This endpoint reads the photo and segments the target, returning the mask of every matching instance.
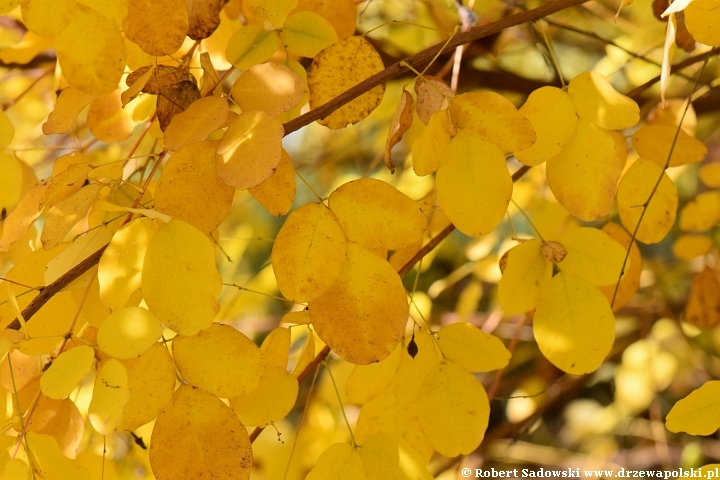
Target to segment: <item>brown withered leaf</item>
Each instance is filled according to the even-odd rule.
[[[170,123],[173,117],[187,109],[190,105],[201,97],[200,91],[195,83],[189,80],[185,80],[174,85],[163,88],[157,99],[157,115],[161,130],[164,131]]]
[[[391,123],[389,132],[386,143],[384,159],[386,167],[394,174],[395,167],[392,162],[391,153],[393,146],[397,144],[402,138],[403,134],[409,129],[412,124],[412,111],[413,97],[408,91],[404,90],[399,102],[393,119]]]
[[[417,98],[416,111],[421,121],[427,125],[432,114],[442,109],[447,99],[455,96],[449,86],[442,80],[436,77],[430,76],[418,77],[414,86]]]
[[[201,40],[210,36],[217,28],[220,22],[219,14],[225,1],[221,0],[190,0],[188,3],[190,14],[190,27],[187,35],[194,40]]]
[[[146,82],[141,91],[149,94],[158,95],[163,88],[175,85],[187,80],[196,83],[195,77],[189,73],[189,70],[183,66],[178,67],[165,65],[148,65],[139,68],[127,76],[126,85],[130,87],[137,81],[150,69],[155,67],[155,71]]]
[[[567,254],[567,251],[563,245],[556,241],[549,241],[544,243],[541,247],[541,251],[544,256],[549,260],[555,263],[560,263],[564,259]]]
[[[692,34],[688,30],[685,24],[684,15],[684,11],[676,12],[677,29],[675,41],[678,46],[687,52],[691,52],[695,50],[696,42]]]
[[[701,328],[710,328],[720,323],[720,281],[714,269],[706,266],[704,270],[696,274],[693,279],[690,296],[686,308],[684,320],[689,323]]]

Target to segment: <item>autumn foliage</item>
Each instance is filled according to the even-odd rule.
[[[717,88],[720,0],[624,1],[620,5],[572,0],[539,2],[342,0],[0,0],[0,102],[0,360],[0,479],[301,479],[414,480],[457,477],[464,468],[693,468],[719,460],[715,441],[696,439],[720,429],[720,262],[717,225],[720,220],[720,145]],[[643,447],[658,452],[650,462],[634,456]]]

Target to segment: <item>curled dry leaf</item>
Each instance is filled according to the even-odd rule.
[[[706,266],[704,270],[696,274],[693,279],[690,297],[686,308],[684,320],[689,323],[701,328],[710,328],[720,323],[720,281],[717,274],[714,269]]]
[[[399,102],[393,119],[390,126],[388,137],[386,142],[384,158],[386,167],[394,174],[395,167],[392,161],[391,154],[393,146],[400,142],[404,133],[411,127],[413,118],[412,113],[413,96],[408,92],[404,90]]]

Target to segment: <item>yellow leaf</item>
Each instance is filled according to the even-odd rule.
[[[165,131],[163,139],[165,149],[174,151],[178,151],[193,143],[204,140],[214,131],[221,127],[226,123],[229,111],[227,102],[224,98],[209,96],[195,101],[184,111],[174,116]]]
[[[33,32],[27,31],[20,42],[4,48],[0,51],[0,61],[7,63],[17,63],[21,65],[25,65],[31,62],[40,53],[54,47],[54,39],[50,37],[39,36]],[[11,2],[16,0],[7,0]]]
[[[700,328],[710,328],[720,323],[720,280],[714,269],[707,266],[701,271],[694,275],[690,295],[683,319],[687,322]]]
[[[693,0],[684,11],[685,15],[685,24],[688,30],[696,41],[712,46],[720,46],[720,31],[717,27],[720,22],[720,12],[716,0]]]
[[[442,327],[438,333],[438,344],[445,357],[454,362],[459,366],[471,372],[486,372],[503,368],[509,363],[511,355],[499,338],[484,332],[475,326],[465,322],[458,322]]]
[[[542,163],[559,154],[572,138],[577,124],[575,109],[569,95],[557,87],[542,87],[531,93],[526,102],[518,111],[529,120],[537,135],[537,141],[528,149],[514,151],[514,156],[525,165],[534,166]]]
[[[633,134],[632,141],[633,147],[642,158],[649,160],[664,169],[672,147],[672,155],[668,166],[673,167],[702,161],[707,154],[707,148],[703,143],[680,130],[676,142],[675,139],[678,128],[672,125],[646,125]]]
[[[2,2],[0,2],[0,14],[6,14],[12,12],[16,7],[20,5],[21,1],[22,0],[5,0]]]
[[[292,409],[297,399],[298,391],[298,382],[295,376],[287,372],[284,367],[265,367],[260,383],[256,389],[242,396],[235,397],[230,400],[230,405],[234,410],[241,422],[246,426],[254,426],[263,427],[271,423],[277,422],[284,418]]]
[[[673,253],[677,259],[690,260],[696,257],[707,254],[713,246],[711,238],[705,235],[682,235],[677,239],[673,245]]]
[[[69,398],[61,400],[54,400],[41,396],[38,401],[33,417],[33,421],[28,425],[28,430],[40,434],[49,435],[55,439],[63,454],[71,458],[75,457],[84,432],[84,418],[75,405]]]
[[[440,110],[431,115],[427,126],[413,142],[412,153],[413,169],[418,176],[426,176],[436,171],[440,164],[441,159],[445,158],[445,151],[451,140],[448,132],[449,120],[447,110]]]
[[[56,160],[55,165],[60,164],[58,168],[53,170],[53,176],[50,180],[41,204],[40,208],[44,209],[47,206],[51,207],[79,190],[85,182],[89,169],[89,165],[86,158],[81,154],[69,154],[63,156]],[[63,163],[69,163],[66,169],[61,167]]]
[[[344,39],[354,34],[356,29],[357,7],[354,0],[335,0],[331,1],[323,0],[299,0],[298,3],[297,11],[312,11],[320,15],[331,23],[336,31],[339,38]]]
[[[671,431],[676,433],[683,432],[693,435],[712,435],[720,426],[720,385],[720,381],[708,381],[702,386],[692,392],[686,397],[678,401],[669,412],[666,419],[666,427]]]
[[[69,129],[77,116],[84,107],[92,102],[94,96],[86,93],[75,87],[67,87],[61,91],[58,97],[54,108],[42,126],[43,131],[46,135],[64,133]]]
[[[310,108],[316,108],[326,103],[352,87],[383,70],[384,66],[381,58],[375,49],[363,36],[352,36],[338,42],[325,49],[316,56],[308,73],[308,84],[310,92]],[[332,129],[340,129],[360,121],[366,117],[380,104],[385,90],[384,85],[378,85],[317,122]]]
[[[711,188],[715,188],[720,187],[720,163],[709,163],[700,167],[698,174],[701,182],[707,186]]]
[[[4,464],[0,473],[0,480],[25,480],[30,478],[30,471],[26,462],[18,458],[10,459],[11,460]],[[87,478],[90,478],[88,474]]]
[[[428,125],[432,116],[439,111],[447,108],[449,100],[455,96],[449,86],[441,79],[431,76],[417,77],[414,88],[417,97],[417,101],[415,109],[418,116],[422,122]]]
[[[131,119],[129,112],[124,110],[120,98],[120,93],[118,89],[112,92],[98,97],[94,99],[89,108],[86,122],[87,126],[91,132],[97,139],[106,143],[113,143],[120,142],[130,137],[135,126]]]
[[[266,63],[256,65],[243,72],[238,78],[232,88],[230,93],[233,99],[243,111],[256,110],[265,112],[274,117],[293,108],[298,105],[308,92],[305,82],[300,76],[287,66],[276,63]]]
[[[141,288],[146,302],[150,310],[167,326],[182,335],[192,335],[210,326],[219,309],[218,299],[222,286],[222,280],[215,264],[214,250],[211,240],[193,227],[181,221],[173,220],[158,229],[149,243],[143,264]]]
[[[306,477],[306,480],[332,480],[336,479],[351,480],[366,480],[367,478],[358,450],[347,444],[336,443],[331,445],[321,454],[312,470]]]
[[[219,397],[228,398],[244,395],[256,389],[260,383],[263,372],[260,350],[248,337],[231,326],[213,323],[210,327],[193,336],[177,336],[173,341],[173,355],[178,369],[185,380],[191,384],[204,389]]]
[[[627,140],[621,132],[617,131],[606,131],[613,139],[615,143],[615,150],[617,158],[622,168],[624,168],[627,160],[628,154],[628,147]]]
[[[272,215],[279,216],[287,214],[294,202],[296,191],[295,172],[291,158],[283,148],[281,151],[281,158],[276,170],[270,177],[258,185],[248,189],[251,195]]]
[[[615,300],[611,305],[614,312],[618,311],[630,300],[638,289],[640,284],[640,278],[643,268],[643,259],[636,242],[633,242],[627,264],[619,286]],[[601,229],[617,242],[626,252],[630,244],[631,236],[624,228],[615,223],[608,223]],[[611,303],[615,294],[615,287],[616,279],[611,285],[597,287],[606,297],[609,303]]]
[[[615,321],[607,300],[597,288],[582,278],[562,272],[554,277],[541,293],[538,299],[533,326],[534,335],[540,350],[547,359],[561,370],[574,375],[582,375],[596,370],[602,363],[610,351],[615,338]]]
[[[131,294],[141,286],[142,269],[147,247],[156,229],[153,222],[148,218],[138,218],[124,226],[114,234],[110,243],[100,259],[98,267],[99,295],[104,304],[114,310],[121,308],[126,304]]]
[[[436,340],[427,333],[420,331],[414,334],[416,344],[418,351],[416,355],[412,357],[407,353],[407,349],[404,350],[400,364],[398,368],[393,387],[393,392],[400,404],[406,404],[415,400],[418,396],[426,376],[438,363],[442,358],[442,353],[438,345]]]
[[[32,462],[34,472],[41,478],[57,480],[90,480],[91,478],[89,471],[77,461],[68,458],[63,454],[54,438],[50,436],[32,432],[28,432],[26,436]]]
[[[92,399],[88,408],[88,418],[94,429],[102,435],[108,435],[114,432],[122,423],[123,411],[129,399],[127,368],[119,361],[110,357],[102,366],[97,373]]]
[[[52,399],[62,399],[68,397],[82,379],[90,369],[94,361],[94,352],[93,347],[82,345],[65,351],[56,358],[52,363],[49,369],[44,372],[40,381],[40,388],[43,394]]]
[[[507,263],[501,279],[498,285],[498,301],[507,314],[519,314],[527,312],[535,308],[539,293],[552,276],[552,263],[545,258],[541,252],[542,240],[534,239],[520,243],[508,252]]]
[[[386,167],[390,169],[391,173],[394,173],[395,168],[392,162],[391,153],[393,146],[400,142],[404,133],[411,127],[413,118],[412,111],[413,97],[408,91],[404,90],[402,96],[397,108],[393,119],[392,119],[386,143],[384,155]]]
[[[22,19],[24,24],[28,29],[41,36],[52,37],[61,33],[68,25],[72,20],[75,1],[71,0],[28,0],[22,2]]]
[[[321,51],[338,41],[338,37],[335,30],[331,24],[321,16],[316,13],[308,11],[300,11],[290,15],[285,23],[280,30],[280,37],[290,53],[309,58],[315,57]]]
[[[260,348],[263,367],[281,367],[286,368],[290,350],[291,341],[290,328],[278,327],[271,331],[263,341]]]
[[[288,323],[297,325],[310,323],[309,312],[306,310],[300,310],[302,311],[289,312],[283,316],[280,323]]]
[[[363,404],[375,398],[384,392],[389,388],[396,376],[396,372],[400,364],[403,353],[403,345],[401,342],[393,351],[390,356],[379,362],[368,365],[356,365],[353,369],[345,384],[345,391],[347,400],[352,403]]]
[[[246,429],[231,409],[211,394],[200,389],[182,384],[156,421],[152,434],[149,459],[153,474],[159,480],[177,479],[196,480],[211,478],[228,478],[249,480],[252,463],[252,449]]]
[[[105,353],[117,359],[132,359],[140,356],[159,340],[162,333],[162,328],[159,320],[150,312],[144,308],[133,306],[129,306],[116,311],[106,318],[100,327],[97,334],[97,345]]]
[[[315,356],[315,346],[314,333],[308,328],[307,338],[295,364],[292,371],[292,374],[297,377],[311,362]]]
[[[202,52],[200,56],[200,62],[203,72],[201,94],[204,97],[209,95],[219,83],[219,76],[213,65],[208,52]]]
[[[505,157],[497,146],[484,137],[471,130],[463,129],[453,138],[445,152],[445,159],[438,170],[436,178],[439,204],[458,230],[470,236],[490,233],[499,224],[506,212],[513,190],[513,184],[506,165]]]
[[[604,130],[619,130],[636,125],[639,120],[639,107],[635,101],[617,92],[603,75],[593,72],[586,72],[573,78],[568,86],[568,93],[580,118],[593,123]]]
[[[112,235],[106,227],[101,226],[76,239],[65,249],[47,264],[44,276],[45,285],[48,285],[54,282],[68,271],[83,261],[100,248],[106,245],[110,242]],[[88,280],[81,277],[68,285],[67,289],[82,288],[87,285]]]
[[[342,358],[351,363],[365,365],[386,359],[402,339],[409,312],[406,293],[399,276],[389,264],[372,253],[352,243],[347,244],[347,261],[337,281],[319,297],[309,302],[309,309],[312,322],[318,336]]]
[[[128,14],[123,23],[123,30],[128,39],[137,45],[148,54],[157,56],[174,54],[181,47],[189,28],[189,15],[187,3],[183,0],[154,0],[150,2],[143,0],[128,0]]]
[[[674,184],[661,168],[652,162],[642,159],[638,159],[631,165],[622,178],[619,185],[617,194],[618,212],[623,225],[629,232],[634,232],[642,215],[645,202],[649,202],[637,232],[636,239],[647,244],[660,242],[668,233],[675,222],[678,200],[677,190]],[[651,200],[650,195],[657,183],[657,187]]]
[[[448,360],[435,366],[428,374],[424,381],[416,403],[418,411],[418,419],[423,432],[435,450],[448,457],[471,453],[481,443],[488,425],[490,410],[488,398],[482,385],[474,376],[453,362]]]
[[[257,22],[261,24],[268,30],[281,28],[285,22],[288,16],[297,6],[299,0],[250,0],[249,6]]]
[[[66,29],[55,38],[55,46],[58,59],[63,75],[70,85],[77,88],[87,94],[95,96],[111,92],[117,88],[125,67],[123,38],[111,21],[98,13],[81,5],[77,5],[71,20]]]
[[[608,214],[612,206],[622,168],[616,152],[614,139],[599,127],[581,118],[578,122],[573,137],[560,153],[547,161],[547,181],[558,202],[577,218],[586,221],[591,221]]]
[[[228,42],[225,54],[227,61],[240,70],[246,70],[253,66],[266,61],[276,52],[281,45],[276,31],[269,31],[258,25],[246,25],[235,32]]]
[[[20,160],[14,155],[4,151],[0,151],[0,209],[8,211],[20,201],[22,194],[22,177],[23,173]]]
[[[15,131],[14,127],[7,115],[4,111],[0,111],[0,148],[5,148],[11,144]]]
[[[286,220],[277,236],[272,249],[272,265],[280,292],[287,298],[295,302],[304,302],[317,298],[331,286],[338,277],[346,261],[346,239],[340,224],[333,213],[322,204],[306,204],[293,212]]]
[[[49,211],[44,224],[41,239],[44,249],[50,250],[64,241],[65,237],[72,228],[81,218],[85,216],[103,187],[103,184],[95,183],[82,188],[54,206]]]
[[[359,451],[362,462],[368,479],[409,480],[429,480],[433,478],[424,467],[424,463],[418,454],[403,440],[398,436],[391,433],[378,433],[365,441]]]
[[[421,239],[427,223],[425,216],[417,203],[386,182],[370,178],[363,178],[346,183],[335,190],[330,196],[328,203],[330,210],[335,214],[348,240],[369,249],[396,249],[410,245]]]
[[[233,119],[221,140],[217,149],[216,166],[220,178],[227,184],[239,189],[245,189],[254,187],[271,177],[280,162],[284,130],[281,123],[264,112],[260,111],[251,111],[242,113]]]
[[[680,212],[680,228],[685,231],[699,232],[709,230],[720,221],[720,192],[716,191],[710,191],[698,194],[695,199],[685,205]]]
[[[567,253],[563,260],[558,263],[559,270],[578,276],[597,286],[614,284],[619,278],[625,256],[625,249],[605,232],[591,227],[584,227],[570,230],[557,237],[557,241],[561,243]]]
[[[176,374],[175,364],[166,347],[157,342],[138,358],[121,361],[127,370],[129,399],[123,410],[122,423],[118,426],[118,430],[132,431],[156,418],[172,397],[177,379]]]
[[[524,117],[511,102],[504,97],[496,93],[487,91],[488,92],[469,92],[450,99],[450,108],[452,119],[459,128],[468,129],[483,136],[493,143],[503,152],[509,152],[528,149],[536,142],[536,134],[531,121]]]
[[[188,223],[204,233],[210,233],[220,225],[229,213],[234,195],[234,189],[220,179],[216,170],[216,151],[219,141],[200,141],[190,144],[171,156],[165,165],[155,191],[155,209],[174,218]]]

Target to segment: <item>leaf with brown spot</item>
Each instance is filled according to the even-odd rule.
[[[392,162],[391,154],[393,146],[400,142],[404,133],[411,127],[413,118],[412,114],[413,96],[407,91],[403,89],[403,93],[390,126],[389,132],[385,148],[385,155],[384,157],[386,166],[393,174],[396,168]]]
[[[220,23],[220,18],[219,14],[225,1],[220,0],[191,0],[189,3],[189,10],[190,14],[189,18],[190,24],[189,30],[187,36],[194,40],[201,40],[207,38],[216,30]]]
[[[186,80],[174,85],[170,87],[164,88],[158,96],[157,103],[157,115],[161,130],[164,131],[169,125],[172,119],[175,115],[184,111],[194,102],[200,98],[200,92],[197,86],[194,82]]]
[[[549,241],[542,244],[541,249],[542,254],[549,260],[555,263],[559,263],[564,259],[567,254],[567,251],[563,245],[556,241]]]

